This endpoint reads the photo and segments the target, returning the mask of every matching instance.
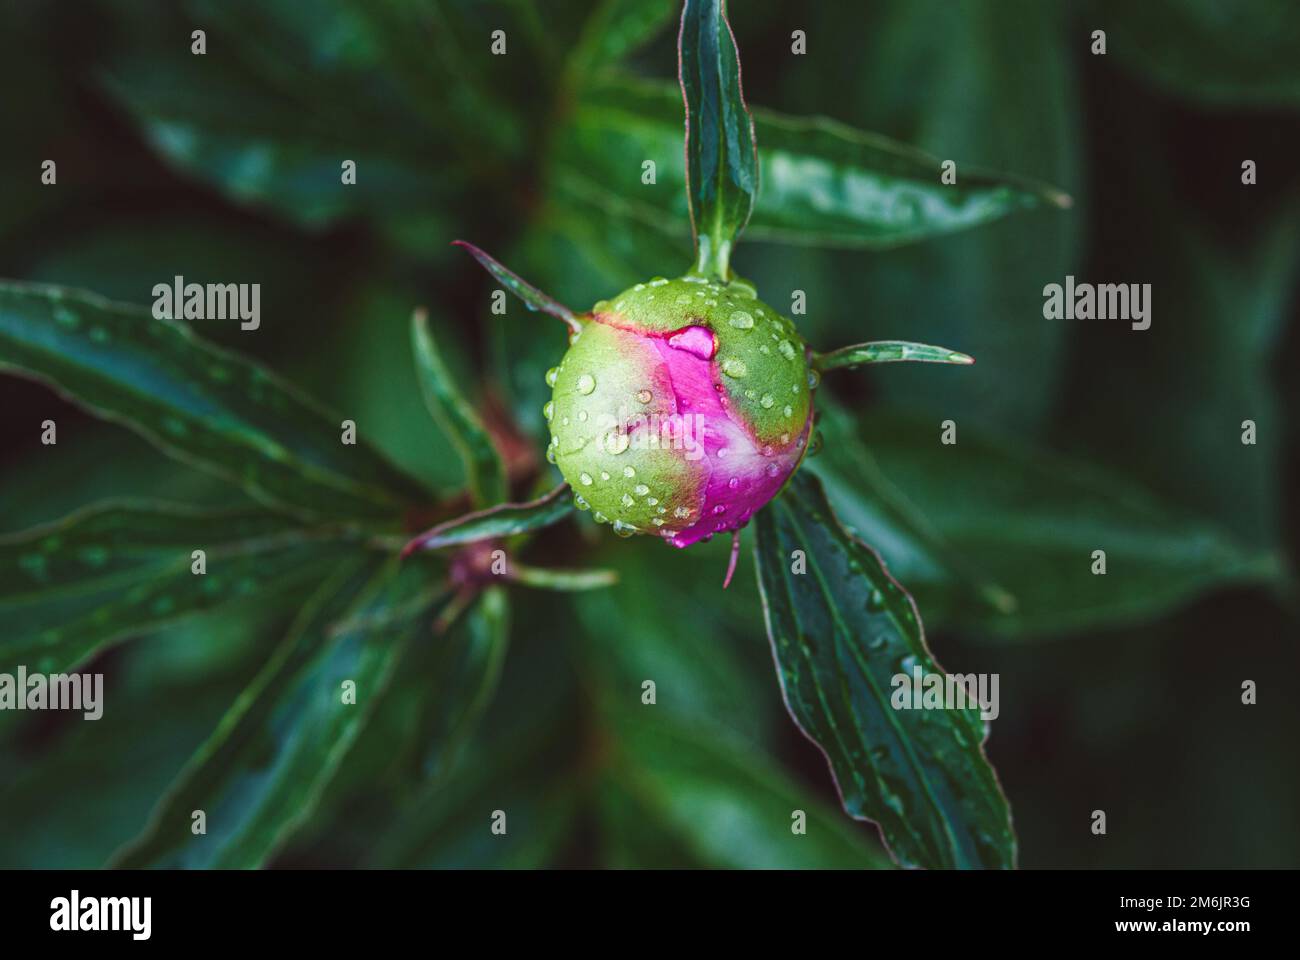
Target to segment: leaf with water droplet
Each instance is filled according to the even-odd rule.
[[[897,709],[891,698],[896,674],[920,667],[925,675],[943,674],[928,650],[910,598],[889,576],[878,555],[846,532],[834,515],[817,478],[805,471],[795,474],[785,492],[757,515],[756,559],[766,621],[787,707],[800,728],[822,748],[832,769],[846,810],[855,817],[876,821],[893,855],[904,865],[935,867],[1012,867],[1016,860],[1009,805],[981,748],[987,731],[977,706],[947,709]],[[792,573],[790,559],[794,550],[804,551],[807,573]],[[816,652],[793,639],[816,632]],[[880,642],[883,636],[898,638],[892,645]]]

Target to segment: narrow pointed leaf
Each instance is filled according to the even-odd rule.
[[[730,280],[730,252],[750,217],[758,190],[758,159],[755,146],[754,124],[743,97],[738,49],[725,14],[723,0],[685,0],[678,42],[680,84],[686,112],[686,147],[687,195],[696,245],[696,272]]]
[[[750,239],[825,247],[879,249],[900,246],[984,224],[1027,209],[1069,207],[1071,198],[1053,187],[1025,178],[962,166],[956,184],[942,183],[942,160],[910,146],[824,117],[792,117],[755,107],[753,114],[764,185],[745,232]],[[562,197],[597,206],[618,217],[634,219],[671,236],[685,236],[690,229],[690,210],[684,198],[686,175],[680,151],[679,98],[669,85],[613,77],[586,90],[563,135],[556,138],[558,158],[553,189]],[[657,181],[651,188],[639,183],[641,165],[647,157],[656,161]]]
[[[408,543],[402,552],[404,556],[416,552],[530,532],[544,528],[559,522],[575,511],[567,484],[562,484],[541,498],[525,503],[504,504],[485,510],[474,512],[436,526]]]
[[[447,437],[457,449],[463,461],[471,497],[476,505],[483,506],[503,502],[507,496],[507,483],[504,465],[486,429],[470,403],[457,387],[429,329],[427,313],[418,309],[412,316],[411,336],[420,388],[429,412]]]
[[[383,612],[421,589],[429,571],[408,566],[394,572],[392,564],[362,561],[347,565],[319,589],[297,619],[282,644],[227,713],[211,737],[190,760],[151,817],[143,832],[114,856],[114,867],[253,868],[265,865],[302,824],[309,821],[345,754],[368,722],[391,681],[393,669],[412,637],[428,624],[428,617],[387,619]],[[199,808],[207,815],[207,834],[195,836],[191,829],[191,814]],[[355,702],[344,702],[344,683],[355,683]],[[347,627],[348,622],[384,623],[378,628]]]
[[[147,309],[112,303],[91,293],[7,281],[0,284],[0,370],[44,381],[94,414],[129,427],[169,455],[237,483],[257,501],[301,515],[349,518],[396,516],[403,504],[421,496],[420,489],[362,441],[350,446],[341,443],[341,419],[330,415],[284,380],[236,354],[206,343],[181,322],[155,318]]]
[[[580,331],[581,327],[572,310],[550,297],[522,279],[495,259],[477,247],[465,241],[457,240],[452,243],[465,249],[504,287],[525,303],[529,310],[544,312],[563,320],[575,331]]]
[[[572,592],[599,589],[613,585],[618,581],[617,571],[602,569],[572,569],[548,567],[544,568],[513,563],[509,565],[510,577],[513,581],[537,588],[566,592]]]
[[[904,341],[875,341],[841,348],[829,353],[814,355],[814,365],[821,371],[843,368],[851,369],[866,364],[892,362],[915,362],[944,363],[968,365],[976,362],[969,355],[941,347]]]
[[[818,479],[803,471],[795,476],[785,493],[757,516],[756,558],[766,621],[786,705],[799,727],[826,755],[846,810],[855,817],[874,821],[895,858],[904,866],[940,867],[1014,867],[1015,845],[1008,804],[982,748],[986,733],[978,705],[951,709],[894,709],[897,675],[943,675],[926,646],[914,602],[888,574],[876,553],[846,532],[834,516]],[[807,573],[793,574],[792,556],[806,561]]]
[[[435,777],[454,768],[495,696],[509,645],[510,621],[510,603],[508,591],[502,585],[488,587],[445,643],[416,651],[418,670],[412,671],[402,682],[402,689],[418,707],[419,723],[413,748],[419,773]]]
[[[158,503],[109,503],[82,510],[59,521],[0,539],[0,671],[21,664],[47,673],[71,669],[112,643],[257,594],[296,590],[312,582],[329,563],[356,547],[343,541],[339,531],[295,529],[273,513],[254,511],[204,511]],[[193,573],[194,550],[204,550],[206,574]]]
[[[677,0],[604,0],[589,17],[577,45],[569,59],[569,73],[575,83],[584,82],[595,71],[619,61],[645,43],[673,20],[678,8]]]

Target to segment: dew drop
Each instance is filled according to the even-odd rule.
[[[620,520],[615,520],[613,524],[613,530],[615,534],[621,537],[629,537],[633,535],[637,532],[637,528],[633,525]]]
[[[634,506],[635,502],[631,496],[627,494],[623,494],[620,501],[624,507],[628,507],[629,508]]]
[[[725,374],[733,378],[743,378],[748,374],[747,365],[739,358],[732,357],[725,360],[722,365],[722,369]]]
[[[588,420],[589,416],[587,410],[581,410],[578,414],[578,419],[580,422],[584,422]]]
[[[720,515],[726,512],[726,506],[723,504],[716,504],[713,509],[713,513],[716,515]]]
[[[788,404],[783,407],[783,415],[786,417],[791,417],[793,414],[793,409],[791,405]]]
[[[592,515],[594,520],[599,523],[607,523],[609,518],[606,515],[599,511],[595,511]]]
[[[786,360],[794,360],[796,355],[796,351],[792,343],[788,340],[780,340],[777,347],[778,351]]]
[[[586,511],[590,509],[590,504],[581,495],[574,493],[574,505],[581,511]]]
[[[646,504],[653,507],[658,506],[659,502],[658,498],[652,497],[646,497]],[[664,508],[660,508],[659,511],[661,513],[666,512]]]
[[[688,518],[690,515],[690,511],[687,507],[679,506],[674,509],[673,515],[678,518]]]
[[[600,475],[603,481],[607,481],[611,479],[611,475],[608,472],[602,471]]]
[[[578,392],[584,395],[589,395],[595,390],[595,380],[593,376],[589,374],[582,374],[578,379],[576,385]]]
[[[545,381],[548,386],[554,387],[559,373],[558,367],[552,367],[545,373]]]
[[[731,477],[728,483],[728,487],[733,490],[737,489],[740,483],[739,478],[737,477]]]
[[[639,403],[643,404],[647,404],[652,400],[653,396],[650,390],[642,389],[635,394],[636,398]]]
[[[590,474],[584,472],[580,474],[579,480],[583,485],[588,486],[592,485],[594,481]]]
[[[648,486],[644,484],[637,484],[633,489],[633,491],[637,496],[644,497],[648,495],[650,491]]]
[[[754,325],[754,319],[752,315],[744,311],[737,311],[730,316],[729,321],[730,326],[737,329],[746,330],[752,329]]]
[[[807,382],[810,389],[815,390],[818,386],[820,382],[820,375],[815,369],[809,369],[807,377]]]
[[[759,404],[765,409],[769,409],[773,407],[775,403],[775,400],[771,394],[764,394],[760,399]]]
[[[772,463],[767,466],[766,470],[767,476],[774,478],[779,475],[780,471],[779,465],[775,463]]]
[[[551,421],[554,415],[555,406],[553,401],[548,401],[543,408],[543,413],[546,420]]]
[[[549,463],[555,464],[557,460],[556,452],[554,446],[548,446],[546,449],[546,458]]]
[[[604,445],[607,452],[613,455],[617,455],[626,451],[630,443],[630,439],[627,434],[616,429],[611,431],[605,436]]]
[[[631,466],[624,467],[622,472],[624,477],[630,479],[635,477],[636,473],[635,469]]]

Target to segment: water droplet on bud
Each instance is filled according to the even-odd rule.
[[[596,383],[594,377],[589,374],[582,374],[578,379],[576,385],[578,392],[584,395],[589,395],[594,391]]]
[[[545,373],[545,381],[548,386],[554,387],[557,379],[559,371],[558,367],[552,367]]]
[[[738,358],[732,357],[726,359],[722,365],[722,369],[725,374],[733,378],[742,378],[746,376],[748,371],[747,366],[744,361]]]
[[[606,434],[604,441],[604,445],[607,452],[613,455],[618,455],[626,451],[630,443],[630,438],[625,432],[615,429]]]
[[[743,311],[737,311],[730,316],[729,321],[730,326],[737,329],[746,330],[752,329],[754,325],[754,320],[751,314]]]
[[[553,419],[555,406],[553,401],[548,401],[543,408],[543,413],[546,420],[549,421]]]

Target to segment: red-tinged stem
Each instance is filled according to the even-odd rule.
[[[728,566],[724,581],[723,588],[727,589],[732,579],[737,566],[740,546],[740,530],[736,530],[732,532],[732,544]]]

